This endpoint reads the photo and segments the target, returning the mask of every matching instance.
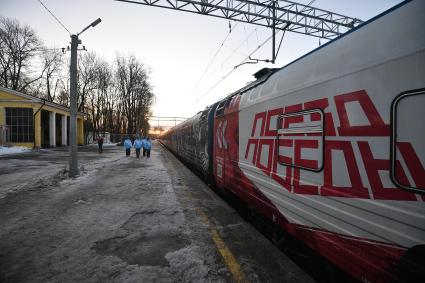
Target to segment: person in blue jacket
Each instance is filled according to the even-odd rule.
[[[134,146],[136,153],[137,158],[141,157],[140,156],[140,150],[142,147],[142,142],[139,137],[137,137],[134,142]]]
[[[142,143],[143,153],[143,157],[147,156],[146,155],[146,151],[145,147],[146,137],[143,137],[141,141]]]
[[[147,158],[150,158],[150,154],[152,145],[151,139],[148,137],[147,137],[144,144],[144,149],[146,150],[146,154]]]
[[[124,141],[124,147],[126,151],[126,156],[130,156],[130,150],[131,152],[132,143],[131,141],[127,136]]]

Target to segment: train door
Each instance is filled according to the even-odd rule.
[[[214,157],[213,153],[215,152],[214,149],[215,135],[214,131],[215,111],[217,107],[218,103],[214,103],[211,107],[208,113],[208,131],[207,129],[208,137],[208,142],[207,140],[208,148],[207,150],[208,154],[208,178],[210,178],[215,175],[214,174],[214,166],[215,162],[214,161]]]
[[[225,133],[227,125],[224,114],[226,98],[219,103],[215,112],[214,131],[214,176],[216,183],[219,188],[223,188],[225,183],[225,150],[227,146],[225,138]]]
[[[425,193],[425,179],[424,177],[425,171],[424,167],[425,163],[425,151],[423,150],[425,146],[424,116],[425,102],[425,89],[402,92],[392,103],[392,126],[391,159],[391,179],[401,189],[412,192],[421,193]]]
[[[224,170],[225,184],[226,188],[230,190],[235,194],[240,195],[244,189],[241,181],[243,177],[239,167],[239,107],[240,95],[234,95],[227,98],[224,107],[224,117],[225,121],[223,122],[224,126],[223,135],[224,152],[225,172]]]

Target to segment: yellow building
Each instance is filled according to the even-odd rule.
[[[0,145],[11,145],[31,147],[47,147],[64,146],[69,145],[69,120],[70,112],[68,108],[58,104],[46,101],[42,99],[5,88],[0,87]],[[84,135],[83,120],[86,114],[78,112],[77,115],[77,143],[80,145],[84,144]]]

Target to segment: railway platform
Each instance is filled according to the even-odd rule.
[[[80,176],[69,179],[65,170],[68,159],[67,147],[0,157],[0,282],[315,282],[308,274],[241,217],[239,214],[169,152],[158,143],[154,143],[151,158],[136,158],[134,153],[127,159],[121,146],[106,146],[103,154],[98,154],[96,146],[79,147]]]

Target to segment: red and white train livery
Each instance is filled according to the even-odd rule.
[[[367,22],[341,37],[326,44],[278,70],[263,70],[256,81],[204,110],[166,133],[161,139],[164,144],[223,190],[230,191],[257,211],[353,276],[366,282],[383,282],[414,279],[425,274],[425,76],[425,2],[417,0],[404,2]]]

